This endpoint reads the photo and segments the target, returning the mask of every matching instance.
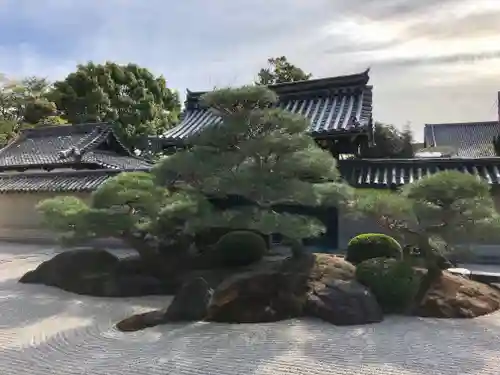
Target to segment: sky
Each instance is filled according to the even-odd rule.
[[[166,77],[169,87],[177,89],[183,96],[187,88],[194,91],[209,90],[215,87],[234,86],[252,82],[260,68],[265,66],[268,57],[285,55],[293,63],[318,78],[361,72],[370,67],[371,83],[374,87],[374,119],[401,127],[410,125],[416,139],[422,139],[423,125],[429,123],[494,120],[498,118],[497,93],[500,89],[500,0],[189,0],[0,0],[0,72],[13,77],[38,75],[53,80],[62,79],[80,63],[112,61],[123,63],[134,62]]]

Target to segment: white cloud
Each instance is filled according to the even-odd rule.
[[[473,14],[500,15],[500,2],[496,0],[463,0],[459,1],[417,0],[396,1],[380,0],[369,4],[364,0],[353,0],[342,4],[328,0],[253,0],[230,1],[226,0],[187,0],[172,2],[157,0],[142,1],[138,0],[48,0],[42,1],[0,0],[0,21],[10,20],[17,33],[25,31],[19,44],[0,42],[0,71],[12,75],[42,75],[55,79],[63,77],[75,68],[76,64],[92,60],[99,61],[136,62],[166,76],[170,85],[183,93],[187,87],[194,90],[210,89],[215,86],[236,85],[251,81],[269,56],[286,55],[293,62],[318,77],[356,72],[373,65],[372,82],[375,86],[374,106],[377,119],[402,125],[409,120],[414,124],[417,138],[421,138],[421,129],[424,122],[483,120],[492,119],[491,104],[496,98],[494,76],[500,75],[500,66],[494,58],[469,62],[438,61],[440,57],[458,56],[465,53],[481,55],[499,50],[500,37],[494,32],[475,35],[472,24],[465,22]],[[453,27],[461,29],[461,38],[443,37],[439,32],[455,21]],[[47,47],[47,36],[43,41],[38,37],[51,35],[55,48]]]

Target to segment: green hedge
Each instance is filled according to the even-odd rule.
[[[261,260],[267,251],[267,243],[261,235],[251,231],[232,231],[222,236],[213,249],[217,262],[224,266],[245,266],[258,261]]]
[[[421,278],[409,263],[401,260],[382,258],[374,258],[363,262],[357,265],[355,274],[358,281],[370,289],[376,298],[383,310],[390,313],[403,312],[413,301],[419,288]]]
[[[346,260],[354,264],[357,264],[369,259],[376,258],[389,258],[402,259],[402,247],[395,239],[387,235],[378,233],[365,233],[357,236],[351,239],[348,245],[346,256]]]

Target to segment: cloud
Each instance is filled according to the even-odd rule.
[[[491,103],[496,97],[492,76],[500,73],[500,65],[496,66],[500,37],[496,31],[500,16],[500,2],[493,0],[352,0],[345,2],[326,0],[238,0],[187,0],[171,2],[156,0],[48,0],[40,1],[18,0],[0,0],[0,34],[10,36],[0,40],[0,72],[12,75],[40,75],[55,79],[62,78],[79,64],[91,60],[102,62],[106,60],[138,63],[166,76],[170,86],[183,92],[186,88],[203,90],[218,86],[242,84],[251,81],[270,56],[286,55],[293,62],[318,77],[356,72],[372,66],[372,82],[375,86],[374,106],[377,119],[402,125],[407,121],[414,123],[418,138],[424,122],[483,120],[491,119]],[[453,106],[448,98],[458,93],[464,102],[469,101],[467,114]],[[470,91],[475,94],[467,99]]]

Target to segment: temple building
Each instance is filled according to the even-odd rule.
[[[267,86],[279,96],[278,106],[291,112],[305,116],[311,122],[308,131],[322,146],[327,148],[335,154],[342,153],[353,153],[360,147],[366,147],[372,139],[373,131],[372,106],[372,86],[368,85],[369,79],[369,70],[362,73],[337,77],[278,84]],[[166,150],[185,145],[189,143],[189,137],[195,134],[207,126],[214,126],[222,120],[209,109],[202,106],[199,99],[205,92],[193,92],[188,90],[183,114],[180,122],[177,126],[163,134],[160,139],[153,139],[154,148]]]
[[[54,236],[41,228],[40,217],[36,211],[37,203],[47,198],[64,195],[74,195],[88,201],[91,192],[112,176],[124,171],[150,170],[152,164],[133,155],[123,144],[109,124],[83,124],[79,125],[51,126],[24,130],[16,138],[0,151],[0,239],[28,239],[33,240]]]

